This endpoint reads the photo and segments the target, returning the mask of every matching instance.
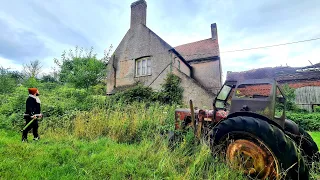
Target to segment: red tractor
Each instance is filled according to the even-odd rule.
[[[175,112],[175,129],[177,133],[192,128],[197,138],[202,138],[208,142],[214,154],[219,154],[230,166],[238,169],[242,169],[245,174],[254,178],[261,179],[309,179],[308,165],[318,157],[318,147],[309,134],[292,121],[287,119],[285,114],[286,100],[284,95],[281,89],[275,80],[265,79],[258,79],[254,80],[247,80],[240,82],[228,81],[224,84],[214,100],[213,105],[213,110],[194,109],[190,99],[190,109],[177,109]],[[170,139],[170,143],[178,138],[174,134]]]

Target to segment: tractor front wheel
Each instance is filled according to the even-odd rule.
[[[214,154],[221,155],[227,162],[231,168],[242,171],[247,175],[255,179],[308,179],[309,175],[308,170],[300,153],[294,142],[277,127],[257,118],[242,116],[238,116],[227,119],[218,124],[212,131],[210,134],[211,146]]]

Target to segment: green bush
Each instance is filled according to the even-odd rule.
[[[183,89],[180,85],[181,81],[179,77],[173,74],[168,74],[165,80],[165,83],[161,85],[161,90],[158,92],[152,90],[152,88],[143,86],[142,84],[138,84],[133,87],[127,89],[123,91],[121,91],[112,96],[111,95],[112,103],[120,101],[125,103],[140,102],[147,102],[151,103],[154,102],[158,102],[164,104],[171,104],[169,105],[178,104],[182,104],[183,90]]]
[[[313,113],[291,112],[287,112],[286,117],[287,115],[287,119],[293,120],[295,122],[301,127],[306,130],[309,131],[320,131],[320,113]]]
[[[69,87],[66,85],[61,85],[57,83],[42,83],[33,78],[30,78],[25,85],[17,86],[12,93],[0,94],[0,118],[1,122],[0,125],[2,128],[18,130],[22,128],[24,122],[23,117],[25,110],[25,102],[28,96],[28,87],[37,87],[39,89],[41,96],[40,95],[42,112],[44,116],[43,122],[47,121],[49,125],[57,124],[61,125],[61,121],[71,121],[73,116],[76,112],[83,111],[88,111],[94,108],[101,108],[105,107],[106,97],[101,95],[96,95],[86,89],[77,89],[73,87]],[[30,83],[35,83],[31,86]]]
[[[93,53],[93,47],[87,54],[82,54],[83,50],[76,47],[75,51],[69,50],[69,54],[63,53],[60,61],[55,59],[56,65],[60,66],[59,79],[62,82],[71,84],[78,88],[84,88],[88,89],[90,86],[94,86],[102,82],[106,75],[106,67],[105,62],[97,59],[96,54]]]
[[[17,86],[17,78],[15,78],[15,74],[14,73],[9,71],[9,70],[4,68],[0,66],[0,94],[7,94],[13,92]]]
[[[153,101],[154,93],[152,89],[153,88],[142,86],[144,85],[138,84],[137,85],[133,87],[117,93],[112,97],[114,101],[122,101],[126,103],[139,102],[150,102],[152,99]]]
[[[159,97],[161,102],[165,103],[166,104],[182,104],[183,92],[183,88],[180,86],[181,80],[179,77],[173,74],[168,74],[165,80],[165,82],[162,86]]]

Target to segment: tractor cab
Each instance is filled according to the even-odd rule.
[[[230,115],[235,114],[239,115],[240,114],[252,113],[262,115],[270,120],[275,122],[282,127],[284,127],[285,115],[285,98],[280,87],[278,85],[276,81],[271,79],[251,79],[253,80],[238,81],[240,82],[231,81],[227,81],[223,86],[214,101],[213,107],[217,110],[215,111],[224,110]]]

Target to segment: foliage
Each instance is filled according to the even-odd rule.
[[[88,113],[79,113],[75,119],[74,133],[78,138],[95,139],[103,136],[107,136],[117,142],[123,142],[130,143],[139,142],[144,139],[155,139],[154,135],[158,135],[173,129],[174,119],[174,114],[175,106],[163,106],[157,103],[150,105],[135,102],[135,103],[128,105],[120,103],[106,109],[107,110],[95,109]]]
[[[3,128],[19,130],[22,126],[23,122],[22,116],[25,110],[25,102],[27,98],[28,94],[27,87],[37,87],[41,94],[40,98],[42,103],[42,112],[44,115],[44,119],[52,124],[56,123],[60,125],[62,120],[69,119],[66,121],[69,121],[70,116],[73,116],[74,112],[91,110],[94,107],[101,107],[105,105],[105,96],[98,95],[85,89],[77,89],[73,87],[63,86],[59,84],[55,83],[42,83],[31,77],[25,84],[18,87],[10,94],[6,94],[0,95],[0,115],[1,127]]]
[[[142,102],[148,102],[152,101],[154,96],[155,96],[155,92],[150,87],[146,87],[141,84],[138,84],[134,86],[125,90],[119,92],[115,94],[115,95],[111,97],[113,100],[114,101],[121,101],[125,103]]]
[[[287,119],[288,119],[292,120],[298,124],[301,127],[306,130],[311,131],[320,131],[320,113],[296,112],[288,112],[286,113]]]
[[[320,149],[320,132],[310,132],[310,134],[315,142],[316,142],[317,145]]]
[[[212,157],[209,147],[205,145],[201,146],[192,147],[194,153],[188,154],[191,148],[187,142],[183,142],[180,148],[174,151],[170,151],[167,147],[166,140],[158,136],[152,141],[144,140],[138,144],[133,144],[117,143],[111,140],[107,137],[103,137],[93,141],[87,141],[79,140],[75,137],[58,131],[51,132],[47,131],[39,142],[22,144],[16,142],[20,137],[18,133],[14,132],[0,130],[0,153],[1,157],[0,166],[0,176],[4,179],[240,179],[246,179],[239,172],[230,170],[225,164]],[[29,163],[25,166],[20,166],[16,164],[24,164]]]
[[[180,85],[180,78],[177,76],[173,74],[168,74],[165,80],[165,83],[161,85],[161,90],[158,92],[152,90],[152,88],[144,86],[143,85],[139,83],[132,87],[121,91],[121,90],[117,93],[115,95],[111,96],[112,102],[115,102],[120,101],[125,103],[140,102],[147,102],[151,103],[154,102],[158,102],[164,104],[171,104],[169,105],[178,104],[182,104],[182,99],[183,89]]]
[[[39,73],[40,74],[42,67],[42,66],[39,60],[33,60],[35,61],[30,61],[30,63],[28,64],[23,65],[23,74],[28,78],[34,78],[38,77]]]
[[[53,83],[57,82],[57,79],[51,75],[45,75],[41,77],[41,82],[45,82],[43,83],[49,82]]]
[[[31,77],[26,79],[25,79],[23,83],[21,84],[24,86],[28,88],[37,88],[40,84],[40,82],[38,81],[39,80],[33,77]]]
[[[13,92],[17,85],[17,80],[9,70],[2,67],[0,67],[0,94],[7,94]]]
[[[182,104],[183,92],[183,88],[180,86],[181,80],[179,77],[171,73],[172,74],[168,74],[165,80],[165,82],[162,86],[160,97],[162,102],[166,104]]]
[[[69,83],[73,85],[77,88],[88,88],[103,82],[106,74],[106,64],[102,61],[97,59],[96,54],[93,53],[93,48],[91,48],[89,52],[84,53],[82,48],[79,49],[76,47],[75,51],[69,50],[69,54],[63,53],[60,61],[55,58],[55,63],[60,67],[59,78],[60,82]]]
[[[282,87],[282,90],[286,98],[286,109],[289,110],[296,110],[298,109],[296,105],[295,104],[295,89],[290,87],[288,84],[284,84]]]
[[[24,178],[37,179],[68,179],[72,178],[87,179],[93,178],[102,179],[212,179],[245,179],[238,171],[230,170],[226,163],[213,157],[209,147],[204,144],[194,144],[193,133],[188,133],[174,151],[168,149],[166,133],[174,128],[174,110],[178,107],[174,105],[166,105],[158,99],[160,94],[165,91],[155,92],[150,88],[139,85],[110,97],[102,96],[104,89],[101,85],[91,86],[87,89],[76,88],[67,84],[62,84],[54,82],[42,82],[34,78],[29,78],[25,83],[16,87],[12,93],[6,94],[0,94],[0,159],[0,177],[7,179],[20,179]],[[21,135],[11,129],[18,130],[23,126],[22,115],[24,111],[27,94],[27,88],[32,85],[39,88],[41,93],[41,99],[44,118],[40,123],[41,140],[38,142],[23,144],[19,142]],[[27,162],[29,166],[16,166]]]

